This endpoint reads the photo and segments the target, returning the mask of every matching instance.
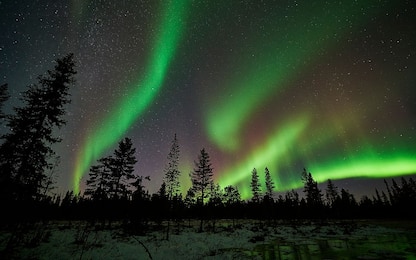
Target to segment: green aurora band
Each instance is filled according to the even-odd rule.
[[[244,147],[242,131],[250,118],[263,103],[267,103],[274,94],[280,91],[300,73],[305,70],[311,62],[319,57],[319,50],[330,49],[351,27],[366,23],[370,13],[378,13],[387,8],[376,1],[362,1],[353,3],[347,2],[329,3],[327,7],[317,6],[308,10],[299,11],[293,23],[287,26],[287,30],[276,35],[273,41],[266,43],[260,40],[254,49],[262,51],[255,53],[256,58],[249,56],[237,57],[238,64],[244,64],[239,75],[223,84],[227,86],[221,96],[225,99],[216,99],[205,111],[205,125],[208,136],[222,151],[235,153]],[[317,119],[304,116],[283,124],[269,136],[255,150],[235,165],[219,172],[217,179],[222,186],[237,185],[244,200],[251,197],[250,185],[251,169],[256,168],[260,177],[260,181],[264,183],[264,168],[268,167],[273,176],[277,191],[285,191],[302,187],[301,176],[302,169],[295,173],[283,173],[296,162],[303,162],[318,182],[349,178],[381,178],[391,176],[398,176],[416,173],[415,149],[407,144],[401,144],[400,148],[392,147],[375,146],[358,129],[351,129],[358,125],[354,116],[344,118],[324,131],[312,130],[311,121]],[[344,145],[340,151],[340,159],[332,158],[316,159],[315,151],[329,144],[334,145],[334,137],[336,144]],[[338,135],[347,129],[354,130],[356,143],[344,143]],[[314,132],[316,138],[305,137],[307,125],[309,132]],[[278,38],[287,35],[284,39]],[[300,142],[305,145],[300,147]],[[314,21],[313,25],[308,21]]]
[[[248,198],[251,192],[247,181],[251,176],[251,169],[256,168],[262,181],[264,180],[263,172],[266,166],[272,172],[273,180],[276,184],[279,183],[276,172],[277,172],[276,166],[280,163],[287,164],[290,160],[284,157],[289,154],[289,152],[302,133],[306,130],[309,120],[307,116],[303,116],[291,121],[284,126],[277,128],[269,139],[268,142],[261,146],[253,152],[241,163],[233,167],[222,172],[218,180],[219,184],[223,186],[223,187],[232,184],[237,184],[242,198]],[[273,161],[273,165],[269,164]],[[240,182],[243,185],[238,185]]]
[[[89,135],[85,139],[83,147],[78,154],[73,179],[73,188],[75,193],[79,193],[79,187],[81,179],[88,170],[92,162],[98,159],[104,152],[121,139],[129,128],[152,102],[162,87],[166,73],[174,57],[184,28],[184,19],[189,0],[176,0],[174,1],[167,1],[159,26],[160,30],[160,34],[156,36],[155,42],[149,63],[144,74],[145,76],[137,82],[118,104],[114,107],[100,125]]]
[[[220,172],[218,180],[221,185],[237,185],[243,199],[250,199],[251,191],[249,186],[252,168],[256,168],[260,177],[260,181],[264,185],[264,170],[267,166],[272,174],[275,185],[275,191],[282,192],[303,187],[301,176],[302,168],[297,172],[285,172],[290,168],[300,159],[308,166],[307,170],[312,173],[315,180],[321,183],[329,179],[334,180],[350,178],[382,178],[416,174],[416,165],[415,150],[414,146],[399,139],[392,139],[389,145],[371,145],[378,140],[372,142],[363,136],[359,135],[354,138],[346,138],[357,140],[346,143],[341,141],[346,137],[337,135],[341,132],[353,130],[360,132],[353,117],[342,120],[334,119],[332,126],[327,126],[326,131],[319,131],[313,127],[312,122],[315,118],[304,115],[278,126],[266,142],[258,146],[253,153],[233,167]],[[330,144],[336,144],[340,152],[337,158],[330,154],[328,158],[317,160],[314,152],[319,151]],[[314,141],[312,137],[316,136]]]
[[[237,151],[241,144],[239,131],[258,107],[275,93],[283,88],[290,80],[307,67],[311,60],[318,57],[319,51],[329,47],[335,43],[343,34],[342,28],[346,29],[353,24],[355,25],[365,22],[369,13],[380,11],[383,6],[376,1],[361,1],[352,3],[348,1],[331,2],[325,7],[319,4],[304,5],[302,10],[295,14],[295,19],[288,25],[286,30],[277,34],[275,39],[267,39],[268,42],[260,41],[253,44],[257,46],[256,50],[262,50],[254,55],[258,58],[254,60],[251,54],[237,64],[245,64],[246,67],[241,69],[242,72],[237,78],[226,83],[227,93],[219,96],[233,98],[216,99],[212,106],[208,107],[205,112],[206,131],[210,139],[220,148],[225,151]]]

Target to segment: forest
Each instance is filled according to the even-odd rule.
[[[1,167],[0,182],[0,196],[3,209],[2,217],[7,221],[1,223],[62,219],[79,219],[91,221],[112,221],[121,220],[142,232],[147,221],[183,221],[187,219],[200,219],[199,231],[203,231],[203,222],[207,219],[310,219],[389,218],[412,219],[416,216],[412,208],[416,203],[416,182],[411,178],[402,177],[400,184],[393,180],[384,180],[386,191],[375,190],[375,197],[364,196],[358,200],[348,190],[340,189],[329,179],[325,191],[320,190],[312,174],[305,169],[298,174],[304,185],[303,194],[292,190],[276,197],[274,193],[275,185],[267,168],[264,169],[266,191],[260,191],[259,174],[256,168],[252,169],[250,187],[253,196],[248,200],[242,200],[238,188],[232,185],[222,188],[214,182],[213,173],[209,153],[202,147],[195,163],[195,167],[190,175],[192,186],[184,195],[180,193],[181,189],[179,165],[180,148],[176,134],[173,138],[164,173],[164,180],[158,192],[151,194],[146,190],[145,183],[150,180],[150,176],[138,176],[134,174],[134,166],[137,161],[132,140],[126,137],[118,143],[118,148],[109,156],[101,158],[90,168],[84,193],[75,194],[70,190],[62,197],[53,193],[53,179],[50,173],[57,155],[51,147],[62,140],[53,133],[65,125],[65,107],[70,101],[70,88],[75,82],[74,77],[76,73],[73,53],[57,60],[54,69],[38,77],[38,83],[30,86],[21,96],[24,106],[14,108],[14,115],[5,115],[1,109],[10,96],[6,84],[0,87],[0,115],[9,132],[3,135],[0,150]]]
[[[14,108],[14,114],[5,114],[2,109],[10,97],[7,84],[0,85],[0,117],[2,126],[8,131],[1,136],[0,155],[0,205],[1,209],[0,256],[6,257],[19,256],[20,249],[37,247],[51,236],[49,222],[84,223],[75,225],[75,250],[69,258],[76,254],[81,259],[85,252],[100,244],[88,242],[92,230],[98,237],[99,230],[111,230],[115,226],[119,227],[144,248],[145,255],[152,259],[150,251],[136,236],[143,236],[157,229],[166,241],[184,231],[188,240],[192,235],[188,228],[195,228],[194,233],[216,234],[218,230],[229,232],[242,228],[242,221],[248,221],[250,230],[264,233],[267,228],[285,228],[292,228],[297,233],[302,227],[313,227],[307,221],[316,221],[320,223],[319,230],[330,221],[341,221],[342,235],[351,234],[351,222],[346,226],[342,223],[361,219],[413,221],[416,216],[414,209],[416,202],[416,183],[414,179],[402,177],[400,181],[384,180],[385,190],[376,190],[373,197],[364,196],[358,200],[348,190],[338,187],[328,178],[324,191],[320,189],[316,180],[306,167],[298,173],[303,185],[303,192],[292,190],[277,194],[269,169],[251,169],[251,182],[246,184],[251,189],[251,198],[243,200],[237,186],[220,187],[215,181],[209,153],[203,147],[197,156],[193,170],[189,175],[192,184],[186,194],[182,194],[179,165],[180,149],[178,138],[174,134],[166,161],[163,182],[156,193],[150,194],[145,185],[152,180],[147,176],[135,175],[136,150],[131,139],[127,137],[119,141],[118,145],[111,155],[100,158],[90,169],[85,179],[85,190],[77,194],[69,190],[62,196],[54,192],[55,187],[53,170],[59,156],[52,147],[62,141],[57,131],[65,125],[66,105],[70,104],[70,91],[75,83],[76,70],[73,53],[56,60],[55,68],[39,76],[36,83],[31,85],[20,96],[23,106]],[[246,239],[253,243],[264,241],[265,234]],[[290,249],[293,256],[300,254],[299,245],[291,244]],[[150,237],[148,243],[155,247],[153,254],[157,251],[157,240]],[[58,225],[57,233],[72,228]],[[216,248],[205,254],[223,254]],[[283,249],[279,248],[271,253],[280,255]],[[265,183],[260,183],[260,174],[264,174]],[[184,255],[189,257],[189,248],[184,248]],[[281,221],[289,222],[289,227],[280,225]],[[236,249],[226,249],[234,255]],[[217,238],[208,240],[214,244]],[[265,257],[264,247],[260,253]]]

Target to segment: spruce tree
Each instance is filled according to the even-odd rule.
[[[260,202],[260,186],[259,177],[256,168],[253,168],[252,172],[251,181],[250,185],[252,193],[252,201],[256,203]]]
[[[267,167],[265,169],[265,180],[266,192],[265,196],[267,199],[268,200],[273,200],[273,189],[275,188],[274,183],[272,179],[269,171]]]
[[[208,155],[204,148],[200,152],[197,163],[196,161],[194,166],[196,166],[191,174],[192,187],[194,191],[197,195],[199,203],[204,204],[205,199],[208,198],[209,193],[208,190],[211,186],[213,182],[213,169],[211,165],[209,153]]]
[[[329,179],[328,179],[326,191],[326,198],[328,206],[333,206],[335,202],[339,199],[338,187],[334,185],[332,181]]]
[[[110,165],[112,157],[105,157],[98,160],[98,164],[94,165],[90,168],[89,177],[86,182],[86,186],[85,195],[89,196],[95,200],[104,200],[109,197],[111,169]]]
[[[200,151],[200,155],[198,157],[198,161],[195,162],[195,168],[191,174],[192,188],[196,194],[197,198],[197,203],[201,206],[203,206],[206,198],[208,198],[209,193],[209,189],[213,186],[213,169],[211,165],[209,153],[208,155],[204,148]],[[200,220],[200,224],[199,231],[202,232],[203,222],[203,215],[201,215]]]
[[[111,159],[110,169],[111,167],[111,176],[110,181],[112,192],[112,197],[116,199],[121,198],[127,198],[131,191],[132,181],[134,181],[136,177],[133,173],[135,165],[137,161],[135,155],[136,150],[133,146],[132,142],[130,138],[125,138],[119,142],[118,148],[114,151],[114,155]]]
[[[178,194],[180,185],[179,180],[180,175],[179,166],[179,154],[180,152],[177,138],[176,133],[172,142],[170,151],[167,158],[168,162],[166,166],[165,171],[164,181],[166,185],[166,192],[169,200],[173,200],[171,199]]]
[[[321,191],[318,187],[318,183],[315,181],[310,172],[308,173],[304,167],[304,169],[302,173],[302,180],[304,184],[304,190],[306,197],[306,201],[307,205],[314,207],[317,207],[322,205],[322,196]]]
[[[53,135],[53,129],[62,127],[66,123],[64,119],[65,111],[65,105],[69,103],[69,87],[74,83],[75,67],[73,59],[73,54],[69,54],[61,59],[57,59],[54,70],[48,71],[46,75],[42,75],[38,77],[38,83],[30,86],[23,94],[21,99],[25,106],[15,108],[15,114],[7,117],[7,126],[11,131],[3,136],[4,141],[0,148],[0,183],[1,187],[5,187],[1,192],[2,199],[21,200],[26,200],[40,199],[42,192],[46,185],[48,177],[45,173],[53,167],[52,159],[55,158],[55,153],[52,148],[52,145],[61,141],[61,139]]]

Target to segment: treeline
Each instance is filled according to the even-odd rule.
[[[141,176],[134,174],[136,159],[132,139],[125,138],[119,142],[117,147],[111,155],[101,158],[91,167],[85,180],[86,190],[81,194],[75,194],[69,190],[64,196],[52,195],[54,168],[60,159],[51,147],[62,140],[53,135],[54,129],[64,126],[65,105],[69,103],[69,88],[74,84],[75,66],[72,53],[56,61],[54,69],[38,77],[38,83],[30,86],[21,96],[24,105],[15,109],[15,115],[4,115],[1,108],[8,99],[7,85],[0,86],[0,117],[10,131],[3,135],[0,150],[0,206],[3,210],[1,216],[8,221],[48,220],[53,219],[80,219],[92,221],[109,221],[122,220],[130,225],[142,226],[149,221],[167,221],[169,227],[172,221],[176,223],[197,218],[200,222],[199,228],[202,232],[206,219],[215,224],[216,219],[234,219],[249,218],[273,220],[277,219],[328,218],[415,218],[413,208],[416,204],[416,182],[411,178],[402,178],[399,184],[394,179],[389,183],[385,181],[386,191],[376,191],[373,197],[364,196],[359,201],[347,190],[338,188],[331,180],[327,180],[327,186],[324,191],[320,190],[311,173],[305,169],[298,175],[304,186],[303,195],[293,190],[277,196],[274,191],[275,187],[268,167],[264,169],[265,191],[261,190],[257,168],[252,169],[250,187],[253,196],[248,200],[242,200],[238,187],[230,185],[222,188],[214,182],[214,174],[209,154],[204,148],[200,150],[193,169],[189,176],[192,184],[186,194],[181,193],[179,162],[180,150],[177,135],[173,137],[164,172],[164,180],[157,193],[149,194],[145,187],[146,182],[151,181],[149,176]]]

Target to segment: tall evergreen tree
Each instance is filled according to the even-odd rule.
[[[328,179],[326,191],[326,199],[329,206],[332,206],[337,199],[338,201],[339,196],[338,189],[338,187],[334,185],[332,181],[329,179]]]
[[[273,200],[273,191],[275,187],[268,168],[266,166],[265,171],[265,179],[266,193],[265,195],[268,200]]]
[[[130,138],[125,138],[119,142],[118,148],[114,152],[114,156],[111,160],[110,169],[111,167],[111,180],[110,180],[113,197],[117,199],[122,197],[126,198],[132,192],[130,188],[133,184],[131,182],[135,180],[136,177],[133,173],[135,165],[137,161],[135,155],[136,150],[133,146],[132,142]]]
[[[3,136],[4,140],[0,148],[0,183],[1,187],[8,187],[0,192],[2,198],[9,197],[9,199],[28,200],[39,199],[40,196],[47,180],[46,172],[54,166],[50,159],[55,157],[55,153],[51,147],[55,143],[62,141],[53,135],[53,129],[62,127],[65,123],[63,116],[65,115],[65,105],[69,103],[69,87],[74,83],[75,67],[73,59],[73,54],[69,54],[61,59],[57,59],[54,70],[48,71],[46,75],[42,75],[38,77],[38,84],[31,85],[28,90],[23,93],[22,100],[25,105],[25,107],[15,108],[15,114],[7,118],[7,122],[10,132]]]
[[[208,155],[204,148],[200,151],[200,155],[198,156],[198,160],[195,164],[195,168],[191,174],[192,188],[197,196],[197,204],[201,206],[205,205],[205,200],[209,195],[209,190],[213,184],[213,169],[211,165],[209,153]],[[202,232],[203,228],[203,219],[205,216],[201,213],[200,220],[200,224],[199,231]]]
[[[318,187],[318,183],[313,179],[311,172],[307,173],[305,167],[302,173],[302,180],[304,184],[304,190],[306,197],[306,201],[307,205],[315,207],[323,205],[322,204],[322,196],[321,191]]]
[[[89,177],[86,182],[86,186],[85,195],[89,196],[96,200],[103,200],[108,198],[110,189],[111,163],[111,157],[105,157],[98,160],[98,164],[94,165],[90,168]]]
[[[196,166],[191,174],[192,187],[195,193],[197,194],[199,203],[204,204],[205,199],[208,198],[209,193],[209,189],[213,182],[213,169],[211,165],[209,153],[208,155],[204,148],[200,152],[197,163],[196,161],[194,166]]]
[[[252,172],[251,181],[250,185],[252,193],[252,201],[257,203],[260,202],[260,186],[259,177],[256,168],[253,168]]]
[[[180,152],[177,138],[176,133],[172,142],[170,151],[167,158],[168,160],[168,164],[166,165],[165,172],[164,180],[166,185],[166,192],[169,200],[172,200],[175,195],[179,192],[180,184],[179,179],[180,175],[179,166],[179,154]]]

